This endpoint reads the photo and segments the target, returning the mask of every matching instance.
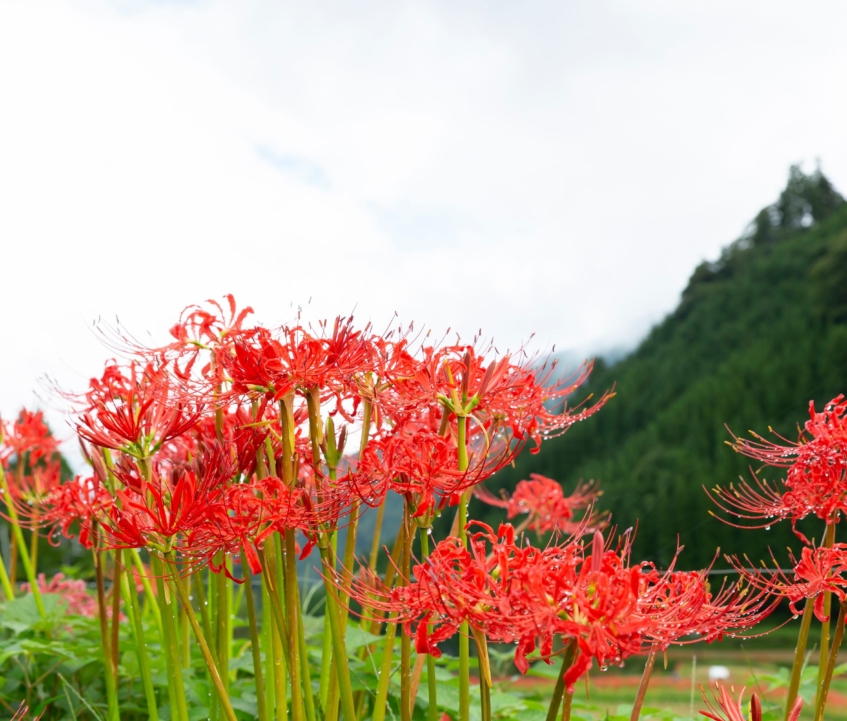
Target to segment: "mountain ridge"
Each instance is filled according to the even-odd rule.
[[[546,442],[538,455],[522,454],[515,464],[488,481],[490,489],[510,488],[533,471],[558,479],[570,491],[580,478],[597,478],[606,492],[599,505],[611,511],[620,529],[638,524],[635,553],[665,565],[673,559],[678,542],[687,547],[679,563],[686,568],[703,566],[712,561],[717,547],[728,553],[746,553],[756,560],[769,557],[769,545],[779,557],[787,545],[798,545],[785,523],[766,533],[735,529],[710,516],[711,505],[701,486],[730,483],[748,472],[747,462],[725,445],[730,436],[724,424],[741,436],[751,429],[766,435],[770,425],[788,438],[796,438],[796,426],[807,418],[810,399],[820,406],[847,388],[847,206],[819,169],[809,175],[792,166],[787,187],[775,203],[760,211],[744,235],[725,249],[717,261],[704,261],[695,269],[676,309],[655,326],[632,352],[614,364],[599,358],[585,392],[598,393],[614,385],[617,395],[598,414],[572,428],[564,437]],[[471,513],[491,522],[499,516],[476,501]],[[808,522],[809,534],[819,533],[814,522]]]

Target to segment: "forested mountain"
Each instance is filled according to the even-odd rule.
[[[825,401],[847,390],[847,205],[819,170],[809,176],[792,167],[788,184],[777,202],[760,212],[743,237],[727,247],[717,261],[701,263],[695,270],[676,310],[655,327],[634,352],[611,366],[599,359],[587,390],[597,393],[614,386],[617,394],[598,414],[544,445],[539,455],[521,454],[514,468],[507,468],[489,481],[490,487],[510,487],[533,471],[558,479],[569,492],[580,479],[597,478],[605,492],[599,506],[610,511],[619,530],[637,524],[636,555],[667,564],[680,541],[686,548],[680,560],[681,569],[707,565],[719,545],[723,553],[746,553],[754,559],[766,558],[769,545],[781,556],[787,545],[798,546],[787,523],[777,524],[769,532],[733,529],[709,515],[712,506],[702,487],[728,483],[749,474],[748,462],[725,444],[730,437],[725,425],[741,436],[751,428],[767,436],[768,426],[793,441],[813,399],[819,410]],[[494,521],[501,513],[474,500],[472,515]],[[808,532],[819,535],[819,521],[809,521]]]

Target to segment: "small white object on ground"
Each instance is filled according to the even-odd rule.
[[[719,665],[709,666],[708,674],[710,682],[728,679],[730,676],[730,670],[725,666]]]

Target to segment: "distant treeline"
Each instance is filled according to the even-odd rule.
[[[746,554],[754,560],[769,558],[769,545],[781,560],[787,546],[800,547],[786,522],[766,531],[737,530],[708,515],[713,508],[702,487],[730,483],[749,474],[748,462],[726,445],[730,429],[741,436],[752,429],[766,436],[769,426],[790,440],[797,440],[797,425],[807,419],[810,399],[819,407],[839,393],[847,392],[847,203],[819,170],[809,175],[793,166],[787,186],[776,203],[760,211],[744,236],[727,247],[716,262],[703,262],[695,270],[676,310],[655,327],[635,351],[612,366],[599,359],[587,390],[596,394],[615,385],[617,394],[597,415],[571,429],[564,437],[544,444],[540,455],[522,454],[514,468],[507,468],[488,482],[491,489],[510,488],[533,471],[561,480],[568,492],[581,479],[598,478],[605,493],[600,502],[621,530],[637,524],[636,555],[666,564],[673,558],[678,542],[686,547],[679,566],[687,569],[708,565],[718,546],[722,553]],[[502,513],[474,501],[471,515],[494,522]],[[812,519],[804,529],[819,538],[820,522]]]

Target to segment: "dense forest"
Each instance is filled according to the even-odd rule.
[[[597,393],[614,386],[617,394],[598,414],[544,445],[539,455],[521,454],[514,468],[506,468],[488,483],[508,489],[534,471],[557,479],[570,491],[580,479],[599,479],[604,492],[599,505],[613,513],[613,521],[621,530],[637,524],[636,554],[666,564],[672,559],[678,542],[686,546],[679,567],[694,568],[710,563],[718,546],[722,553],[747,553],[752,559],[767,558],[769,545],[782,558],[788,545],[798,546],[787,523],[775,525],[770,531],[739,530],[726,525],[709,514],[713,507],[702,487],[726,485],[749,472],[749,462],[727,446],[731,431],[743,436],[751,429],[767,436],[769,427],[791,440],[797,440],[798,428],[807,418],[810,399],[817,407],[847,389],[847,205],[820,171],[807,175],[793,166],[787,186],[776,203],[760,211],[744,236],[724,249],[718,261],[701,263],[695,270],[676,310],[658,324],[632,353],[612,365],[598,360],[587,391]],[[494,522],[503,513],[475,501],[471,514]],[[810,519],[805,529],[818,537],[820,522]]]

